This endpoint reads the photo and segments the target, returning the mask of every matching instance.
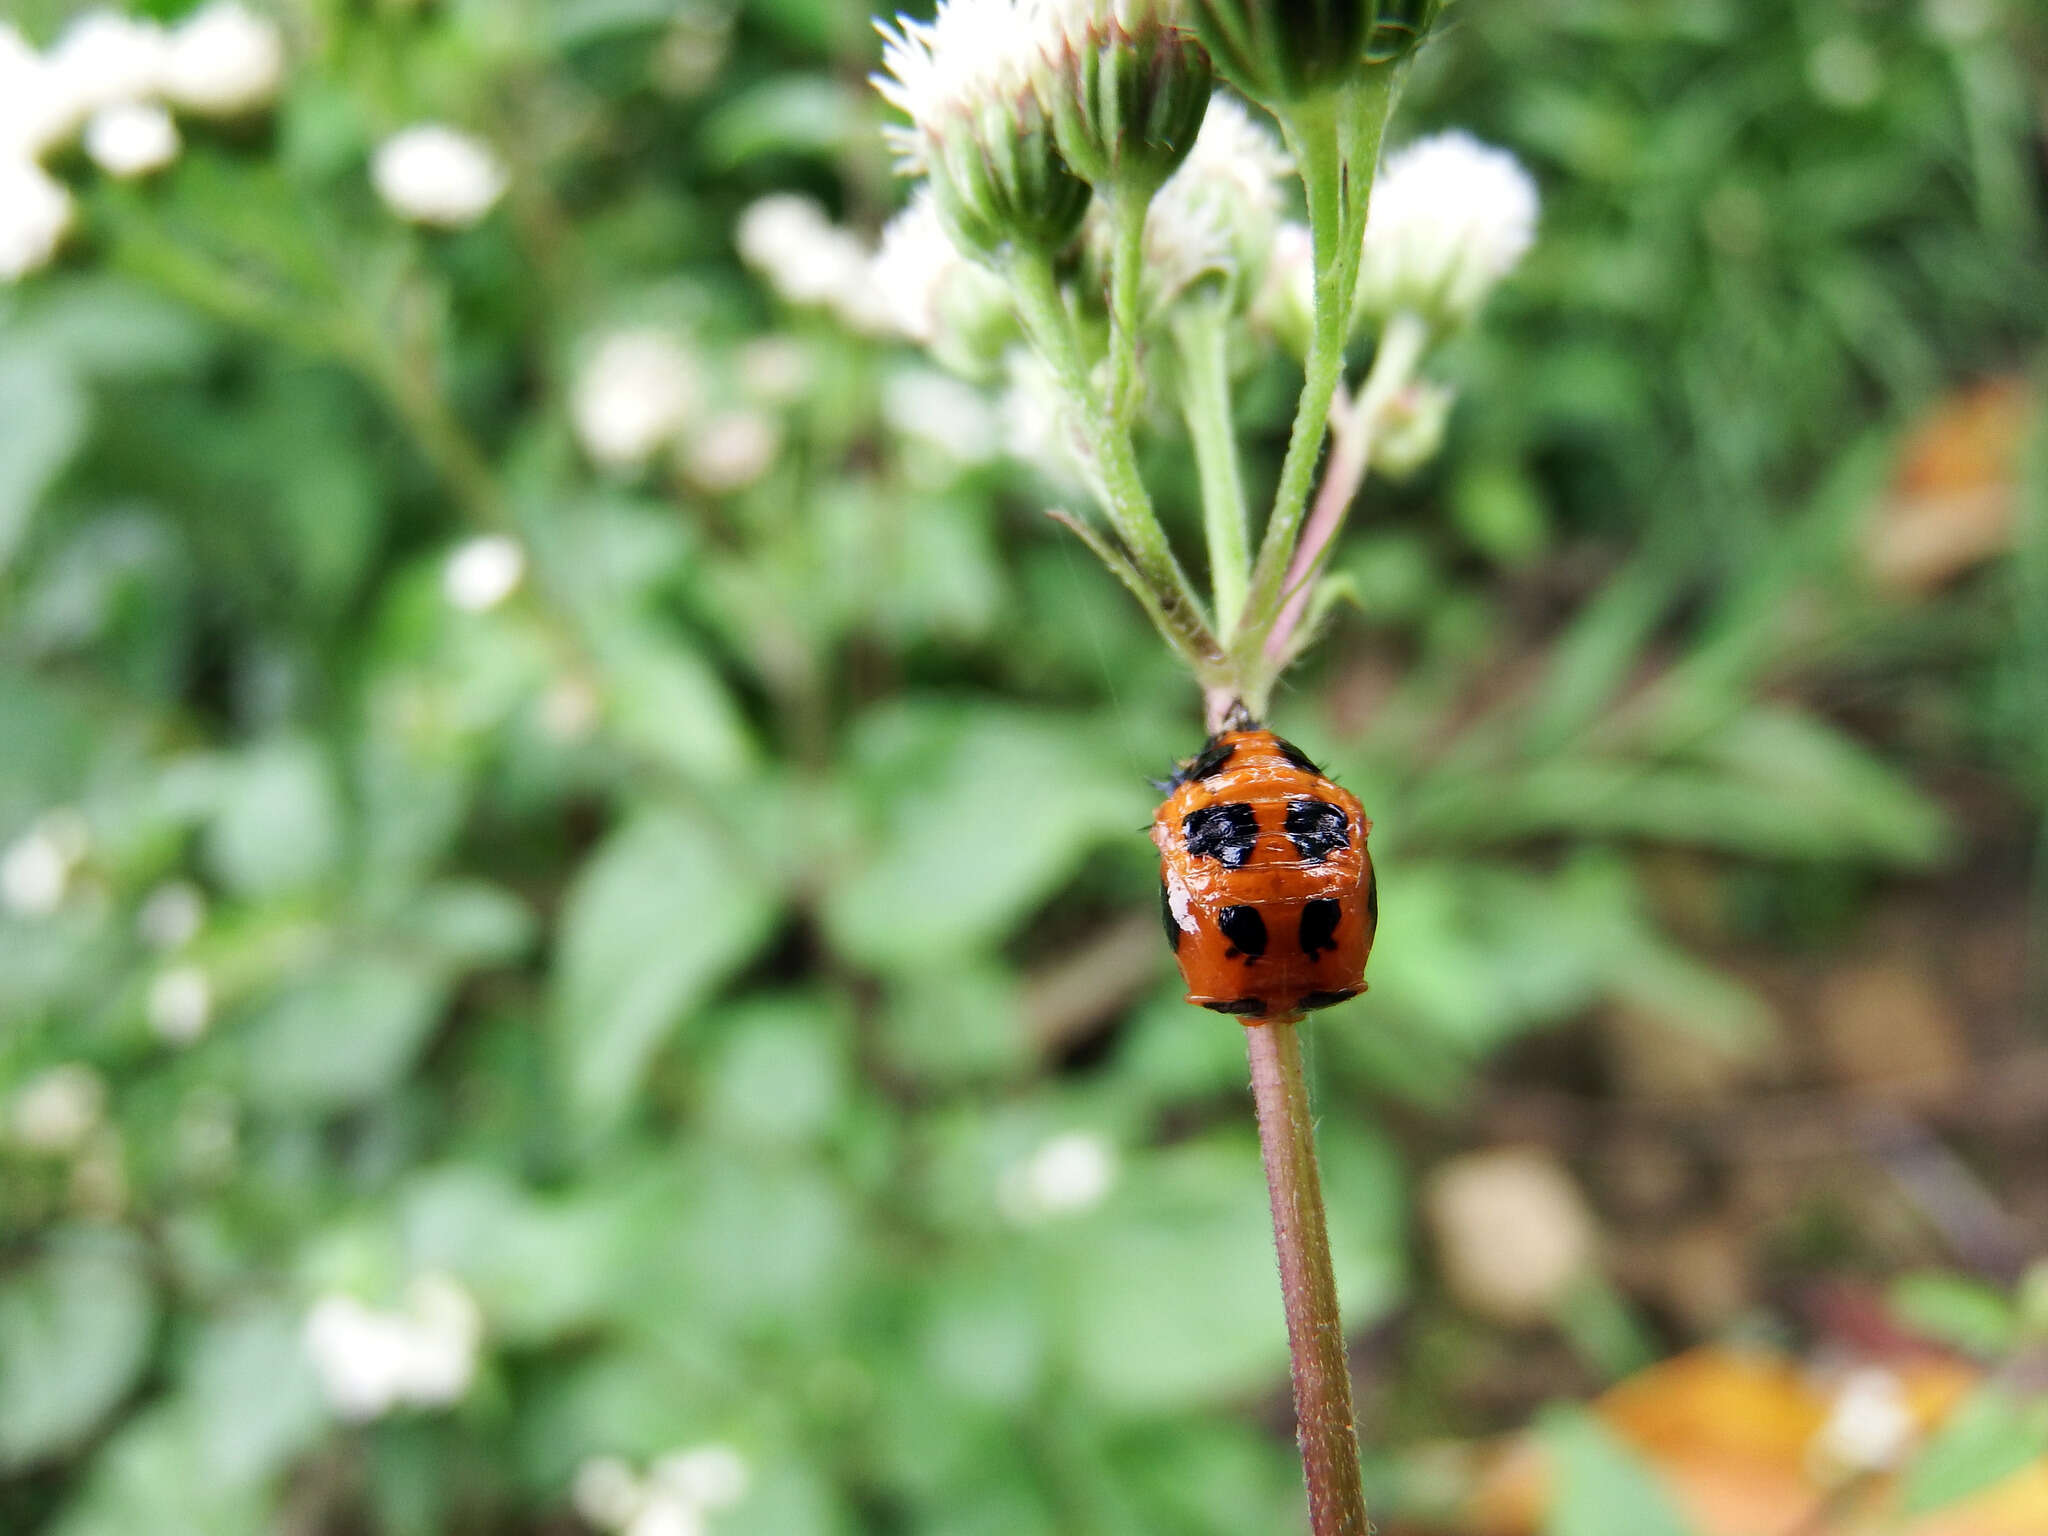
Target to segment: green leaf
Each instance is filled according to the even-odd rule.
[[[1555,1491],[1543,1527],[1544,1536],[1692,1536],[1691,1529],[1650,1467],[1598,1419],[1578,1406],[1547,1409],[1538,1420],[1539,1434],[1555,1468]]]
[[[607,1124],[623,1112],[663,1036],[757,950],[776,916],[780,901],[766,878],[720,831],[688,811],[662,810],[643,814],[614,833],[583,868],[565,901],[551,1008],[553,1036],[572,1111],[589,1127]]]
[[[259,1536],[269,1527],[265,1510],[271,1501],[264,1490],[196,1474],[198,1451],[189,1401],[173,1400],[152,1408],[125,1426],[94,1458],[81,1491],[52,1527],[52,1536]]]
[[[316,1438],[328,1420],[317,1385],[301,1345],[301,1316],[278,1302],[253,1303],[206,1322],[196,1338],[186,1374],[186,1405],[190,1416],[200,1482],[247,1489],[264,1481]]]
[[[206,833],[205,852],[215,874],[229,889],[260,898],[306,889],[332,875],[342,854],[342,812],[331,769],[321,749],[304,739],[282,738],[260,745],[227,765],[215,815]]]
[[[611,725],[623,742],[695,780],[717,783],[733,781],[752,766],[756,754],[751,735],[722,679],[704,658],[676,636],[662,634],[638,623],[619,623],[604,627],[595,640],[610,691]]]
[[[42,1257],[9,1276],[0,1287],[0,1468],[12,1470],[73,1450],[93,1432],[136,1383],[147,1360],[155,1319],[155,1305],[139,1253],[127,1243],[82,1239],[61,1241]]]
[[[89,401],[75,374],[51,354],[11,349],[0,353],[0,570],[8,564],[42,495],[84,440],[89,414]]]
[[[1920,1514],[1955,1503],[2012,1475],[2048,1452],[2048,1399],[2021,1400],[1996,1384],[1981,1387],[1959,1405],[1912,1462],[1904,1475],[1901,1502],[1905,1514]]]
[[[2013,1347],[2019,1326],[2011,1300],[1990,1286],[1962,1275],[1930,1271],[1902,1276],[1892,1283],[1888,1297],[1890,1307],[1902,1323],[1926,1337],[1988,1360],[2001,1357]]]
[[[286,989],[259,1012],[245,1030],[250,1099],[263,1107],[289,1111],[333,1111],[367,1103],[396,1087],[409,1073],[445,1004],[449,983],[440,969],[419,960],[375,953],[346,957]]]
[[[463,968],[505,964],[520,958],[532,945],[536,930],[535,918],[524,902],[510,892],[482,880],[463,879],[440,882],[424,890],[410,905],[402,918],[401,929],[410,941],[426,947],[448,963]]]

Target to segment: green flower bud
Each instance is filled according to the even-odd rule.
[[[1403,59],[1413,52],[1434,25],[1444,0],[1379,0],[1377,18],[1367,41],[1365,55],[1369,62],[1381,64]]]
[[[1379,9],[1373,0],[1186,0],[1189,14],[1222,75],[1252,100],[1276,109],[1342,83],[1360,69]]]
[[[1046,35],[1034,81],[1041,106],[1051,117],[1058,146],[1073,170],[1100,190],[1126,189],[1147,197],[1178,167],[1194,143],[1208,103],[1214,72],[1207,52],[1192,34],[1170,20],[1165,0],[1057,0],[1041,13]]]

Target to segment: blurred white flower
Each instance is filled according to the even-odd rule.
[[[47,59],[69,104],[74,124],[106,106],[153,99],[163,91],[170,48],[162,28],[154,22],[104,10],[87,13],[71,23],[58,38]]]
[[[1372,444],[1371,464],[1375,471],[1397,479],[1413,474],[1435,457],[1442,447],[1456,393],[1449,386],[1418,378],[1387,402]]]
[[[832,222],[818,203],[799,194],[775,193],[756,201],[743,211],[736,228],[735,243],[742,260],[766,279],[778,294],[795,305],[831,308],[847,325],[862,331],[879,330],[886,324],[879,296],[869,282],[869,255],[861,240]]]
[[[1049,1139],[1021,1164],[1007,1172],[1000,1193],[1000,1203],[1011,1220],[1023,1224],[1084,1212],[1100,1204],[1113,1186],[1117,1172],[1116,1150],[1102,1135],[1075,1130]]]
[[[1518,263],[1533,241],[1539,205],[1535,184],[1512,154],[1486,145],[1462,131],[1451,131],[1420,140],[1388,158],[1372,190],[1357,296],[1363,314],[1383,318],[1401,309],[1419,313],[1441,329],[1454,329],[1471,321],[1496,284]]]
[[[570,404],[573,429],[586,452],[596,462],[611,469],[637,466],[675,437],[697,407],[702,393],[698,369],[690,353],[668,334],[651,328],[619,331],[605,337],[577,371]]]
[[[1005,449],[1011,457],[1066,489],[1085,489],[1089,483],[1078,443],[1073,406],[1052,368],[1035,351],[1019,346],[1011,350],[1005,359],[1008,379],[999,404]]]
[[[452,1277],[436,1273],[418,1276],[408,1288],[406,1309],[403,1313],[375,1310],[355,1297],[336,1293],[321,1298],[309,1312],[303,1334],[303,1345],[330,1407],[343,1418],[359,1422],[374,1419],[400,1406],[441,1407],[461,1399],[473,1381],[482,1337],[482,1317],[471,1295]]]
[[[445,229],[463,229],[476,223],[497,202],[507,186],[507,174],[493,150],[481,140],[439,123],[423,123],[406,128],[380,143],[372,160],[371,175],[376,191],[392,212],[409,221]]]
[[[623,1528],[623,1536],[700,1536],[707,1528],[701,1511],[695,1506],[673,1497],[657,1493],[650,1497]]]
[[[1848,112],[1868,106],[1879,97],[1884,84],[1882,60],[1874,46],[1853,32],[1842,31],[1821,39],[1808,53],[1806,63],[1807,82],[1817,98],[1828,105]]]
[[[578,1515],[591,1525],[610,1530],[622,1529],[639,1511],[646,1501],[646,1492],[640,1479],[623,1459],[616,1456],[592,1456],[580,1463],[574,1475],[571,1491],[572,1504]]]
[[[1282,203],[1282,187],[1293,166],[1274,134],[1230,95],[1215,95],[1187,158],[1163,186],[1148,210],[1144,238],[1144,266],[1149,300],[1154,304],[1166,303],[1204,276],[1214,275],[1250,290],[1258,282],[1273,244]]]
[[[164,951],[180,948],[196,936],[205,919],[207,903],[198,888],[189,882],[180,880],[163,883],[151,891],[138,909],[136,923],[138,936],[152,948]]]
[[[20,836],[0,856],[0,905],[23,917],[46,916],[61,906],[69,881],[71,864],[55,840],[38,825]]]
[[[0,21],[0,162],[18,159],[35,160],[62,141],[76,125],[77,114],[60,77],[44,57],[12,26]]]
[[[204,969],[195,965],[181,965],[162,971],[152,980],[146,1000],[145,1013],[152,1031],[161,1039],[173,1045],[189,1045],[203,1035],[212,1017],[213,993],[210,980]]]
[[[742,390],[760,403],[771,405],[788,405],[801,398],[809,387],[816,370],[810,351],[803,342],[789,336],[770,335],[756,338],[744,344],[737,353],[736,366]]]
[[[772,464],[783,443],[781,429],[773,417],[752,409],[738,409],[714,415],[693,435],[686,453],[685,470],[693,482],[714,494],[730,494],[757,482]]]
[[[447,601],[460,610],[473,613],[487,611],[504,601],[519,585],[525,572],[526,556],[520,543],[508,535],[482,535],[465,541],[450,554],[443,570],[443,591]]]
[[[1894,1371],[1869,1366],[1851,1371],[1836,1389],[1827,1418],[1814,1440],[1813,1452],[1828,1468],[1851,1473],[1885,1472],[1895,1467],[1910,1447],[1915,1434],[1915,1420],[1901,1380]]]
[[[9,1107],[8,1128],[15,1143],[27,1151],[54,1156],[66,1155],[79,1150],[101,1122],[105,1111],[106,1087],[98,1073],[82,1063],[69,1063],[43,1070],[17,1090]]]
[[[656,1461],[650,1471],[651,1481],[678,1500],[709,1512],[737,1504],[745,1496],[751,1480],[750,1468],[738,1449],[723,1443],[711,1442],[668,1454]]]
[[[540,708],[541,729],[554,741],[566,743],[584,740],[596,725],[601,709],[601,701],[595,689],[581,677],[565,677],[556,681],[543,696]]]
[[[872,282],[891,325],[901,336],[928,346],[936,339],[940,320],[940,295],[950,279],[970,263],[943,228],[929,183],[920,183],[907,204],[884,227],[872,266]]]
[[[165,95],[177,106],[200,115],[235,116],[265,106],[277,96],[284,70],[284,44],[276,24],[233,0],[212,0],[184,20],[171,34],[165,73]]]
[[[177,157],[181,140],[169,112],[156,103],[122,102],[98,110],[87,124],[84,142],[89,157],[105,172],[121,180],[138,177],[163,168]]]
[[[54,256],[73,218],[73,203],[70,192],[32,160],[0,153],[0,282],[14,282],[47,264]]]
[[[928,445],[961,464],[980,464],[994,458],[1001,448],[1001,424],[996,409],[981,391],[952,376],[926,368],[910,368],[891,373],[884,387],[881,412],[890,426],[901,435]]]
[[[929,168],[930,151],[951,127],[1005,101],[1029,96],[1032,61],[1039,59],[1043,40],[1038,6],[1030,0],[942,0],[929,23],[898,16],[894,28],[878,23],[883,40],[882,72],[870,77],[882,97],[910,118],[909,124],[891,124],[883,130],[902,174],[921,174]]]

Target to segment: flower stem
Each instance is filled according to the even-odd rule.
[[[1245,1037],[1270,1197],[1291,1357],[1298,1440],[1304,1467],[1313,1536],[1367,1536],[1368,1529],[1351,1395],[1349,1369],[1332,1267],[1297,1027],[1296,1023],[1247,1023]]]
[[[1143,237],[1150,197],[1137,195],[1133,188],[1119,189],[1110,202],[1113,236],[1109,303],[1111,376],[1108,404],[1112,421],[1126,427],[1135,415],[1141,391],[1137,382],[1138,314],[1143,253]]]
[[[1393,315],[1381,335],[1371,368],[1355,402],[1337,407],[1332,425],[1332,450],[1312,508],[1283,585],[1283,607],[1264,643],[1268,664],[1277,671],[1291,659],[1296,630],[1313,594],[1314,581],[1329,548],[1340,529],[1368,469],[1381,415],[1412,379],[1428,340],[1428,327],[1417,315],[1404,311]]]
[[[1200,482],[1216,623],[1221,634],[1230,634],[1243,608],[1249,581],[1248,516],[1232,415],[1227,355],[1228,313],[1220,303],[1204,296],[1192,299],[1174,319],[1174,336],[1180,362],[1181,406],[1195,452]]]
[[[1017,251],[1005,267],[1028,338],[1054,370],[1072,405],[1092,460],[1097,496],[1131,563],[1156,598],[1155,622],[1175,648],[1190,659],[1199,680],[1206,683],[1219,677],[1225,659],[1194,590],[1167,541],[1139,472],[1128,425],[1115,420],[1095,397],[1071,320],[1047,257],[1037,252]]]

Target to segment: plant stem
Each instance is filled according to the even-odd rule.
[[[1248,516],[1232,415],[1227,355],[1228,315],[1220,302],[1206,297],[1194,297],[1174,320],[1174,335],[1180,363],[1182,409],[1195,452],[1202,493],[1205,531],[1217,628],[1227,636],[1235,626],[1244,604],[1249,580]]]
[[[1111,321],[1109,351],[1111,366],[1108,405],[1112,421],[1127,427],[1135,414],[1140,393],[1136,370],[1139,302],[1143,252],[1143,236],[1150,200],[1125,187],[1114,194],[1110,206],[1113,235],[1109,311]]]
[[[1297,1024],[1247,1023],[1245,1036],[1270,1198],[1290,1348],[1298,1440],[1306,1479],[1311,1529],[1315,1536],[1367,1536],[1368,1526],[1360,1469],[1348,1363],[1331,1261]]]
[[[1053,368],[1073,406],[1093,463],[1098,499],[1134,567],[1156,598],[1155,622],[1172,645],[1191,661],[1199,680],[1215,680],[1223,666],[1223,654],[1190,583],[1166,539],[1140,475],[1128,425],[1115,421],[1096,399],[1066,305],[1047,257],[1036,252],[1015,252],[1006,268],[1023,325],[1034,346]]]
[[[1368,375],[1356,401],[1335,411],[1332,426],[1332,450],[1310,514],[1283,583],[1283,609],[1266,637],[1265,652],[1269,666],[1277,672],[1290,658],[1295,632],[1309,603],[1322,560],[1343,523],[1367,471],[1383,413],[1412,379],[1428,341],[1428,327],[1420,317],[1405,311],[1392,316],[1382,334]]]

